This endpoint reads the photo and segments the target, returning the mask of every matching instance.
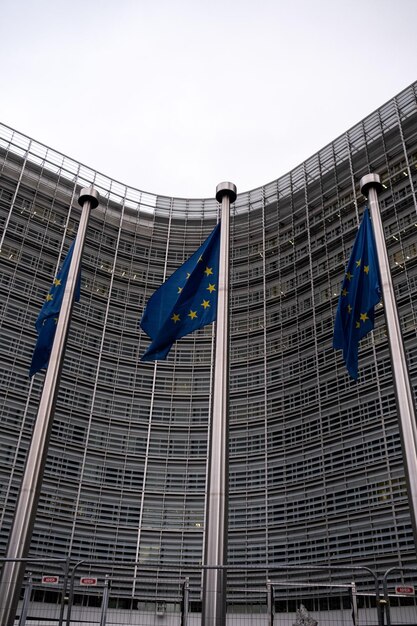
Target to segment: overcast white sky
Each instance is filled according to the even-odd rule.
[[[0,38],[1,72],[0,121],[117,180],[148,192],[184,197],[214,197],[216,184],[226,179],[236,183],[239,193],[265,184],[289,171],[417,79],[417,0],[117,0],[2,0],[0,7],[1,34]]]

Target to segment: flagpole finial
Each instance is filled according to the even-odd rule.
[[[382,191],[383,187],[381,183],[380,177],[378,174],[372,173],[366,175],[362,177],[360,181],[360,185],[361,193],[366,197],[368,197],[369,189],[373,187],[378,192]]]
[[[225,194],[229,196],[230,203],[235,202],[237,195],[237,186],[230,182],[222,182],[217,185],[216,190],[216,200],[221,204],[222,199]]]
[[[78,202],[82,207],[86,201],[89,200],[91,204],[91,210],[97,207],[99,203],[99,194],[92,185],[81,189],[80,194],[78,200]]]

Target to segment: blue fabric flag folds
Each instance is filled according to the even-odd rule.
[[[333,348],[343,350],[343,357],[350,376],[356,380],[358,376],[358,342],[374,328],[374,307],[381,299],[381,291],[376,246],[368,210],[366,207],[355,241],[342,285],[335,321],[333,341]]]
[[[62,266],[52,285],[37,319],[35,325],[38,335],[32,358],[29,375],[31,377],[39,371],[47,367],[49,360],[55,335],[56,327],[58,320],[73,252],[74,241],[70,248]],[[80,297],[81,277],[81,273],[79,273],[74,296],[74,301],[79,301]]]
[[[162,360],[166,358],[173,343],[182,337],[214,321],[217,314],[217,304],[220,238],[220,222],[198,250],[159,287],[149,300],[140,323],[141,327],[152,340],[152,342],[142,357],[142,361]]]

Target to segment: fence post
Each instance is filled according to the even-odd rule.
[[[379,611],[380,621],[382,625],[386,624],[387,626],[391,626],[390,614],[389,607],[389,601],[384,598],[382,598],[379,602]],[[386,617],[386,623],[385,620],[385,615]]]
[[[385,573],[383,579],[384,606],[385,609],[386,623],[387,626],[391,626],[390,605],[389,601],[388,588],[388,582],[387,580],[388,574],[395,570],[397,568],[389,568]]]
[[[266,587],[267,591],[267,606],[268,622],[268,626],[273,626],[274,616],[274,608],[273,587],[270,579],[267,579]]]
[[[106,575],[104,583],[102,602],[101,607],[100,626],[105,626],[106,624],[107,614],[109,595],[109,587],[110,589],[109,577],[110,576]]]
[[[70,563],[70,559],[67,557],[64,570],[64,576],[62,592],[61,601],[60,612],[58,626],[62,626],[63,625],[65,605],[67,599],[68,599],[66,595],[67,589],[68,580]]]
[[[187,626],[188,622],[189,602],[189,577],[186,577],[183,584],[182,589],[181,615],[181,626]]]
[[[32,586],[33,586],[32,579],[32,572],[28,572],[27,577],[27,584],[25,589],[23,601],[19,621],[19,626],[25,626],[29,606],[31,598]]]
[[[77,562],[73,568],[72,573],[70,579],[70,584],[68,598],[68,603],[66,619],[66,626],[70,626],[71,618],[71,613],[73,601],[74,591],[74,586],[76,570],[86,561],[82,560]]]
[[[359,626],[358,612],[357,595],[357,590],[356,585],[354,581],[352,581],[351,586],[352,613],[353,621],[353,622],[355,626]]]

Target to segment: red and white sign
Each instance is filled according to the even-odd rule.
[[[96,586],[97,584],[97,578],[95,577],[81,577],[80,580],[80,585],[85,586]]]
[[[399,585],[395,587],[395,593],[399,595],[413,595],[415,594],[415,590],[414,586],[408,585]]]
[[[55,585],[59,584],[59,576],[51,575],[44,575],[46,576],[42,576],[42,584]]]

